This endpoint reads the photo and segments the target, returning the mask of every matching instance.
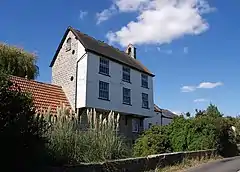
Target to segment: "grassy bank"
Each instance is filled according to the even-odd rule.
[[[160,169],[160,168],[155,170],[155,172],[182,172],[189,168],[194,167],[196,167],[205,163],[206,163],[219,159],[223,158],[219,156],[213,156],[209,158],[204,157],[206,158],[196,159],[186,159],[181,163],[177,164],[173,166],[168,166]]]

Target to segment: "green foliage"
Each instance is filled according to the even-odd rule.
[[[97,115],[95,110],[91,110],[81,115],[87,117],[87,126],[81,124],[82,119],[78,120],[76,116],[67,112],[63,106],[58,111],[58,115],[54,116],[48,113],[44,114],[43,113],[43,117],[48,120],[51,125],[51,127],[47,135],[49,139],[49,149],[53,150],[54,155],[56,163],[61,164],[74,164],[82,162],[98,162],[113,159],[124,158],[128,156],[130,152],[122,137],[121,139],[116,130],[119,122],[119,115],[116,115],[112,112],[107,115],[108,116]],[[80,129],[79,126],[85,126]]]
[[[39,72],[39,70],[36,64],[36,55],[32,54],[27,52],[22,49],[11,46],[4,44],[0,43],[0,71],[3,71],[11,75],[20,76],[18,77],[23,77],[27,76],[28,79],[35,79],[37,76]]]
[[[238,154],[236,143],[238,137],[236,137],[237,135],[232,129],[232,125],[237,125],[236,119],[222,117],[222,114],[218,110],[218,108],[214,105],[210,104],[207,110],[200,111],[196,110],[196,116],[186,118],[182,115],[174,118],[172,122],[169,126],[156,126],[144,132],[141,136],[136,143],[134,147],[134,153],[139,156],[144,156],[152,154],[156,154],[166,152],[170,150],[174,152],[183,151],[203,150],[210,149],[217,149],[222,156],[232,156]]]
[[[134,155],[137,156],[144,156],[161,153],[166,152],[171,152],[170,141],[169,143],[168,132],[168,127],[154,126],[153,126],[148,130],[143,133],[143,134],[136,142],[133,149],[134,149]]]
[[[206,112],[207,115],[213,117],[217,118],[218,117],[222,117],[223,116],[219,111],[217,107],[218,106],[216,106],[212,104],[210,104],[207,109]]]
[[[232,126],[231,122],[230,122],[224,118],[219,118],[217,122],[218,132],[219,130],[217,141],[217,149],[219,152],[219,154],[225,157],[228,157],[235,156],[238,154],[238,150],[236,142],[237,137],[236,137],[234,132],[231,128]]]
[[[8,169],[8,171],[14,171],[18,168],[18,171],[27,171],[39,165],[39,167],[43,165],[43,159],[45,159],[47,155],[45,147],[45,139],[42,135],[45,133],[46,129],[44,121],[37,121],[34,116],[35,111],[33,107],[33,103],[30,96],[21,92],[15,88],[14,88],[12,84],[8,79],[6,75],[1,73],[0,76],[0,140],[1,164],[3,169]]]

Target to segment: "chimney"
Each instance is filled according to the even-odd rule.
[[[136,59],[136,47],[135,47],[131,44],[129,44],[126,50],[126,53],[133,58]]]

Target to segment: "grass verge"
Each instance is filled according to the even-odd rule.
[[[205,157],[200,159],[189,159],[187,158],[183,160],[183,162],[172,166],[168,166],[160,169],[160,168],[155,170],[155,172],[182,172],[188,169],[188,168],[195,167],[196,167],[202,164],[210,162],[215,160],[223,158],[220,156],[213,156],[209,158]]]

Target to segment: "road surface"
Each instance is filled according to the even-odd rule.
[[[237,156],[237,157],[221,159],[222,160],[218,160],[205,164],[201,165],[198,167],[188,169],[186,172],[240,172],[240,156]]]

